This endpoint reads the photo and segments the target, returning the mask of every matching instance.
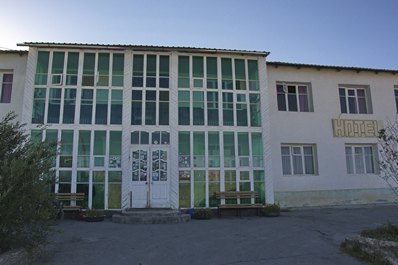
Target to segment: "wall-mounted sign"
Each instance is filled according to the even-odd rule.
[[[378,137],[378,131],[384,128],[383,121],[379,120],[359,120],[337,119],[332,119],[333,133],[334,137],[353,137],[357,138],[362,137]]]

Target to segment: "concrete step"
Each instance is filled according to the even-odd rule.
[[[112,217],[112,221],[116,223],[127,224],[161,224],[182,223],[187,222],[191,219],[189,214],[181,214],[178,210],[166,209],[129,209],[124,211],[120,214],[114,214]]]

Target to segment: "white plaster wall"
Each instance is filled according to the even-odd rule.
[[[7,71],[13,72],[13,79],[11,99],[11,103],[0,103],[0,119],[4,117],[9,111],[14,111],[18,115],[17,120],[21,122],[22,107],[24,90],[27,59],[27,53],[0,53],[0,72]]]
[[[331,69],[302,68],[282,66],[276,68],[273,64],[267,66],[268,74],[268,86],[270,98],[269,105],[271,124],[271,138],[274,191],[278,193],[312,191],[372,189],[387,188],[385,184],[376,174],[366,175],[355,175],[346,173],[345,149],[345,143],[377,143],[377,138],[334,138],[331,119],[337,119],[394,120],[396,116],[396,110],[394,94],[394,85],[398,85],[398,76],[390,73],[378,73],[367,71],[358,72],[349,70],[338,71]],[[316,144],[317,152],[319,175],[311,176],[283,176],[280,147],[281,143],[307,143]],[[311,83],[312,88],[314,112],[298,112],[278,111],[277,103],[276,86],[276,81],[299,82]],[[338,89],[339,84],[365,85],[370,86],[373,114],[341,114]]]

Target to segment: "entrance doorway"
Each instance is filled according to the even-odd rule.
[[[132,189],[131,204],[133,208],[170,208],[169,195],[169,155],[168,148],[144,146],[146,147],[138,147],[132,148],[131,152],[132,174]]]

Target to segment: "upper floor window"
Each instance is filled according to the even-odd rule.
[[[346,162],[347,170],[347,174],[376,174],[376,162],[375,158],[376,150],[376,145],[356,145],[346,144],[345,147]]]
[[[342,113],[361,114],[371,113],[370,96],[369,89],[362,87],[346,87],[340,86],[339,89],[340,105]]]
[[[398,87],[395,87],[394,94],[395,96],[396,110],[398,114]]]
[[[316,155],[315,151],[316,147],[315,145],[282,144],[281,146],[282,168],[283,175],[316,175]]]
[[[133,57],[133,68],[132,87],[150,87],[169,88],[169,56],[164,55],[136,54]]]
[[[0,72],[1,87],[0,102],[1,103],[10,103],[11,101],[11,97],[13,78],[13,74],[11,73],[2,73]]]
[[[277,95],[278,109],[280,111],[303,112],[313,112],[312,99],[311,89],[309,84],[304,84],[282,83],[277,83],[276,87],[277,91]]]

